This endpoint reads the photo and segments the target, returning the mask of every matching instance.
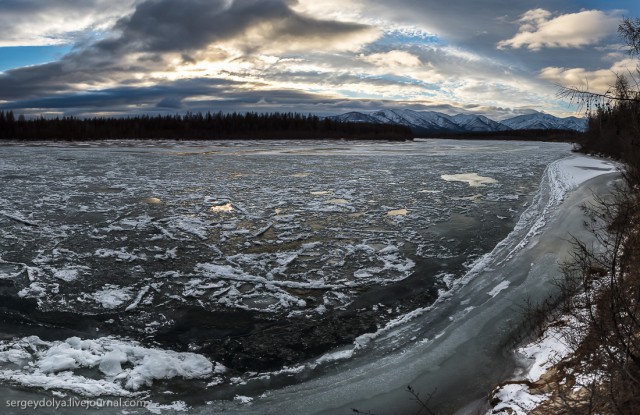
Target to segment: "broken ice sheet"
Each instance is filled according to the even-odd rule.
[[[176,302],[213,308],[239,308],[286,314],[290,310],[325,311],[351,302],[360,289],[390,284],[410,276],[422,258],[464,263],[468,257],[493,248],[482,235],[473,236],[467,245],[440,240],[438,224],[446,224],[454,214],[458,225],[461,217],[512,218],[539,183],[540,174],[549,161],[563,155],[554,144],[544,148],[519,147],[518,163],[509,163],[514,154],[479,150],[444,156],[441,149],[432,143],[407,143],[413,158],[408,160],[406,151],[395,154],[393,148],[380,148],[368,143],[342,146],[318,142],[302,144],[226,143],[177,143],[168,151],[160,146],[110,143],[96,152],[96,146],[24,147],[3,147],[2,174],[19,174],[23,179],[6,181],[0,191],[3,204],[41,226],[0,226],[0,246],[13,253],[0,252],[4,261],[29,265],[29,269],[0,267],[0,275],[20,279],[21,295],[37,298],[43,307],[62,310],[72,306],[88,312],[123,309],[135,303],[137,310]],[[475,176],[460,177],[485,186],[492,191],[477,202],[461,199],[470,195],[459,186],[451,186],[440,177],[453,172],[473,172]],[[151,282],[166,282],[134,301]],[[504,209],[494,212],[490,203],[499,201]],[[74,163],[60,163],[59,157],[72,158]],[[23,164],[24,158],[37,159],[39,163]],[[207,157],[184,157],[184,152]],[[242,163],[238,164],[237,151],[242,151]],[[388,246],[396,247],[397,251],[383,251]],[[198,264],[218,267],[205,269]],[[189,285],[195,279],[203,282]]]

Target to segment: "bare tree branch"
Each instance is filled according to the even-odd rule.
[[[629,53],[633,55],[640,54],[640,18],[631,19],[629,18],[624,18],[622,23],[619,25],[618,32],[620,36],[630,48]]]

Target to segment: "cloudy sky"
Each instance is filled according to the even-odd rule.
[[[575,108],[556,97],[559,84],[605,91],[613,82],[616,72],[634,71],[637,63],[627,55],[615,32],[622,17],[640,17],[640,3],[636,0],[550,0],[528,1],[492,0],[25,0],[0,0],[0,108],[30,115],[124,115],[140,113],[172,113],[190,111],[293,111],[325,114],[393,108],[442,111],[450,114],[476,112],[498,119],[537,110],[561,116],[576,115]]]

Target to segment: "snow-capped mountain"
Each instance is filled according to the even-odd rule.
[[[459,129],[458,125],[452,121],[450,116],[442,113],[431,111],[418,112],[410,110],[405,110],[404,117],[413,120],[414,124],[420,125],[422,127],[428,129],[433,127],[448,130],[454,129]]]
[[[392,110],[386,109],[368,113],[351,112],[331,117],[330,118],[343,121],[393,124],[409,126],[415,133],[426,132],[486,132],[531,129],[552,129],[585,131],[587,124],[586,120],[574,117],[560,118],[551,115],[538,112],[518,116],[498,122],[481,115],[467,114],[449,115],[434,111]]]
[[[502,123],[494,121],[482,115],[471,115],[459,114],[452,117],[452,120],[464,130],[467,131],[504,131],[512,129],[512,128]]]
[[[460,131],[459,126],[451,120],[448,115],[436,112],[428,111],[420,112],[404,109],[406,110],[384,110],[378,111],[368,114],[370,117],[375,118],[378,122],[404,125],[408,126],[414,130],[445,131]]]
[[[535,113],[518,116],[502,121],[503,124],[508,126],[513,129],[563,129],[583,131],[587,128],[587,124],[586,120],[575,117],[559,118],[548,114],[538,113]]]
[[[329,118],[336,120],[336,121],[347,122],[379,123],[379,120],[366,114],[358,112],[350,112],[339,115],[330,117]]]

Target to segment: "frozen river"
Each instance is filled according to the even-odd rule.
[[[569,144],[427,140],[400,144],[349,142],[118,142],[0,146],[0,281],[4,326],[0,328],[0,376],[6,396],[63,399],[71,396],[143,398],[154,402],[153,411],[166,413],[191,407],[192,412],[267,413],[349,413],[350,407],[390,414],[398,401],[409,401],[400,391],[409,383],[425,394],[438,389],[433,402],[445,413],[456,410],[513,367],[503,350],[518,321],[514,311],[527,296],[544,298],[557,271],[556,263],[568,250],[566,229],[580,233],[579,203],[589,198],[590,192],[572,192],[588,179],[613,171],[612,165],[571,154]],[[589,181],[604,189],[612,174]],[[487,375],[480,366],[500,362],[501,367]],[[549,226],[567,211],[563,226]],[[461,382],[466,363],[473,368]],[[499,334],[483,328],[491,322]]]

